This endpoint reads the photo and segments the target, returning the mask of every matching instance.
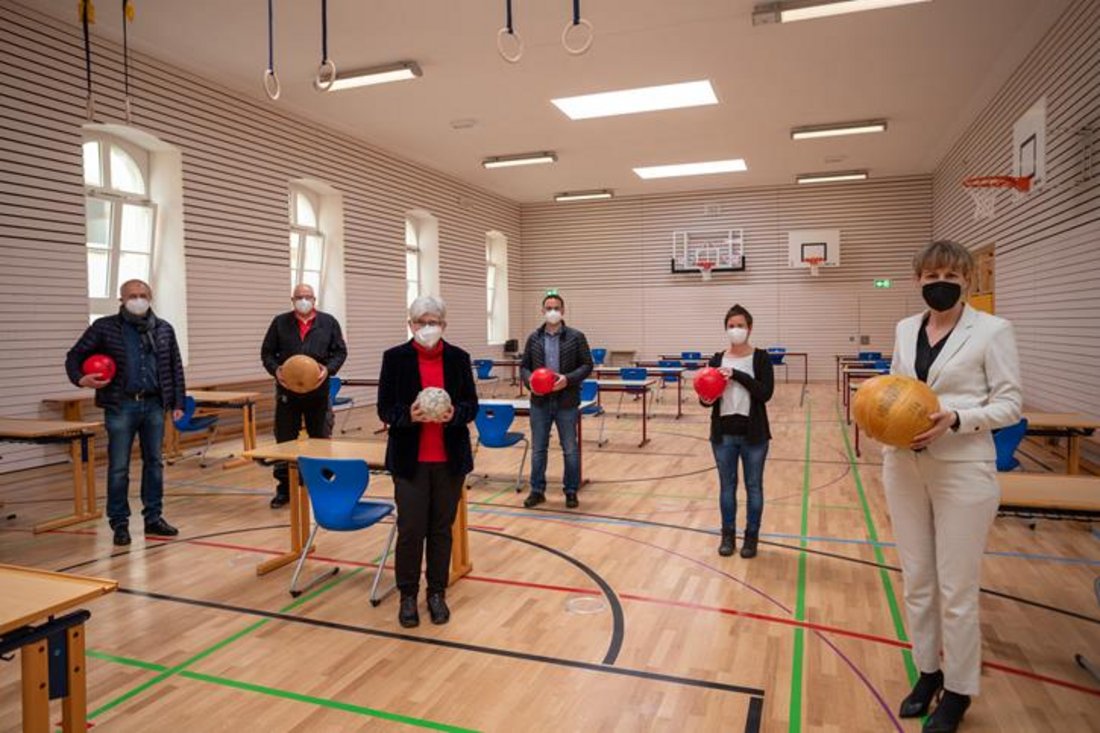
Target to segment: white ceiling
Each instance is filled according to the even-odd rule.
[[[1067,0],[947,0],[805,22],[752,27],[753,0],[584,0],[581,11],[595,26],[595,42],[586,56],[569,56],[559,37],[571,14],[571,0],[515,0],[515,26],[527,44],[521,63],[509,65],[496,52],[496,34],[504,20],[503,0],[333,0],[329,3],[330,55],[340,69],[351,70],[406,59],[418,61],[425,75],[414,81],[320,95],[310,86],[320,58],[320,3],[315,0],[276,0],[276,65],[284,90],[278,103],[267,102],[260,84],[267,57],[265,0],[136,1],[137,17],[129,30],[132,47],[263,101],[351,134],[377,146],[521,202],[545,201],[559,191],[610,187],[620,195],[793,182],[795,173],[866,168],[876,177],[930,172],[948,147],[1067,5]],[[553,97],[709,78],[721,102],[718,106],[573,122],[549,103]],[[642,182],[631,172],[633,166],[745,157],[749,172]],[[881,117],[889,119],[888,134],[796,142],[788,139],[791,126]],[[560,156],[557,164],[486,171],[479,165],[482,157],[548,149]],[[119,3],[99,1],[93,33],[116,41],[121,39]],[[76,22],[75,0],[40,0],[32,4],[67,22]],[[452,120],[477,119],[471,129],[452,130]]]

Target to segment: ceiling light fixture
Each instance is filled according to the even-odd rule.
[[[843,14],[873,10],[931,1],[932,0],[782,0],[778,2],[770,2],[757,5],[753,12],[753,25],[789,22],[814,19]]]
[[[852,170],[848,171],[827,172],[798,174],[795,179],[798,184],[806,184],[866,180],[869,173],[865,170]]]
[[[609,189],[599,189],[593,190],[557,193],[554,197],[555,202],[568,202],[592,200],[607,199],[613,198],[613,191]]]
[[[748,171],[744,159],[734,159],[643,167],[633,168],[634,172],[641,178],[650,179]]]
[[[486,158],[481,162],[484,168],[489,169],[528,165],[554,163],[557,159],[556,153],[550,151],[536,152],[502,156],[494,156]]]
[[[717,104],[718,100],[709,80],[695,81],[591,94],[550,100],[572,120],[604,117]]]
[[[404,61],[397,63],[361,70],[338,73],[335,80],[328,91],[335,91],[412,79],[422,76],[422,71],[416,62],[410,61]]]
[[[801,140],[837,136],[883,132],[887,131],[887,122],[883,120],[869,120],[865,121],[796,127],[791,129],[791,139],[796,140]]]

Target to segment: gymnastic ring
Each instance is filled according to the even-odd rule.
[[[504,60],[510,63],[518,63],[523,55],[524,48],[524,44],[520,35],[512,30],[510,30],[506,27],[502,27],[498,32],[497,39],[498,52]],[[513,37],[518,45],[517,52],[513,55],[509,55],[504,48],[504,37],[507,35]]]
[[[594,29],[591,23],[587,20],[582,18],[576,23],[567,23],[562,34],[562,44],[566,51],[573,55],[581,55],[587,52],[591,46],[594,39]],[[579,47],[574,48],[569,45],[568,39],[571,29],[579,26],[585,26],[588,30],[588,35],[586,41]]]
[[[334,63],[331,59],[326,59],[319,66],[314,82],[315,89],[322,92],[327,92],[332,88],[336,80],[336,67]],[[326,70],[330,73],[327,81],[323,81]]]
[[[281,88],[277,75],[273,69],[268,69],[264,71],[263,80],[264,91],[271,101],[276,101],[280,98]]]

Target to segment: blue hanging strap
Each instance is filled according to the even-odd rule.
[[[273,0],[268,0],[268,64],[263,77],[263,83],[265,92],[271,101],[276,101],[280,95],[280,86],[277,75],[275,71],[274,56],[274,19]]]
[[[586,53],[591,46],[594,38],[594,30],[592,24],[581,16],[580,0],[572,0],[572,22],[567,24],[562,33],[561,42],[566,51],[572,55],[580,55]],[[580,43],[574,46],[570,41],[571,32],[579,27],[584,27],[586,30],[573,34],[574,44],[579,37]]]
[[[329,57],[328,48],[327,0],[321,0],[322,59],[314,83],[315,88],[319,91],[329,91],[332,87],[336,80],[336,67]]]
[[[514,35],[513,15],[512,8],[512,0],[506,0],[506,26],[508,34]]]
[[[522,56],[524,48],[523,40],[519,34],[515,32],[513,15],[512,0],[505,0],[506,20],[505,26],[499,29],[497,36],[497,42],[498,52],[504,60],[510,63],[517,63]]]
[[[94,22],[94,7],[91,0],[82,0],[79,5],[82,25],[86,70],[86,115],[88,121],[92,121],[94,114],[94,97],[92,79],[93,75],[89,25]]]
[[[581,21],[581,17],[580,0],[573,0],[573,25],[579,25]]]

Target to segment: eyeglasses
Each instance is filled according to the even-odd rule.
[[[441,327],[445,324],[443,321],[432,319],[427,320],[421,319],[414,322],[414,326],[415,325],[422,327],[427,326],[432,326]]]

